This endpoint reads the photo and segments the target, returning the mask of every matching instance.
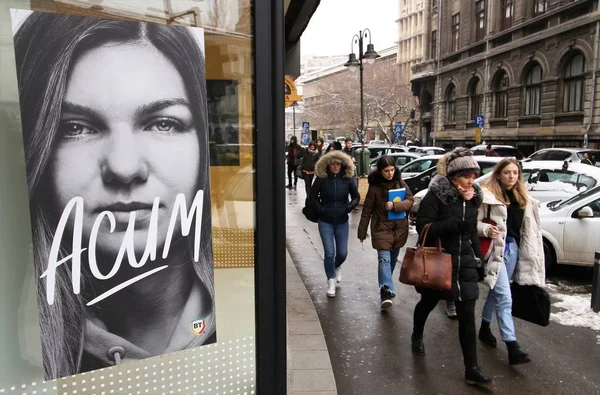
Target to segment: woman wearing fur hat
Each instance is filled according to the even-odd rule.
[[[497,317],[502,340],[507,344],[509,363],[513,365],[530,362],[528,354],[521,350],[517,342],[512,315],[512,302],[510,286],[511,277],[519,284],[545,286],[545,269],[542,238],[538,208],[539,202],[529,197],[521,175],[521,168],[515,159],[507,158],[496,165],[490,178],[483,185],[483,203],[478,212],[478,231],[480,236],[492,238],[491,254],[485,266],[485,282],[490,288],[482,314],[482,321],[478,337],[487,346],[496,347],[497,341],[489,329],[495,313]],[[490,224],[490,220],[497,225]]]
[[[335,297],[336,291],[336,281],[341,282],[341,274],[340,269],[347,256],[349,230],[348,215],[358,204],[360,198],[356,184],[353,179],[354,166],[350,157],[341,151],[332,151],[319,159],[315,168],[317,177],[314,182],[311,189],[310,200],[313,210],[318,217],[318,227],[324,250],[324,266],[328,284],[327,297]]]
[[[361,218],[358,228],[358,237],[361,243],[366,239],[369,222],[371,222],[371,236],[373,248],[377,249],[378,257],[378,278],[381,303],[381,309],[385,310],[392,306],[392,298],[396,296],[393,283],[392,276],[400,250],[405,245],[408,235],[408,218],[388,220],[388,211],[393,211],[397,213],[408,213],[414,202],[412,194],[408,186],[402,179],[393,159],[388,156],[382,156],[377,162],[377,168],[368,177],[369,187],[363,206]],[[392,201],[388,198],[390,189],[406,188],[406,195],[403,201]]]
[[[480,268],[482,259],[477,228],[477,213],[482,201],[482,191],[474,182],[480,171],[479,165],[467,148],[458,148],[444,155],[438,162],[438,173],[430,183],[428,192],[421,203],[417,218],[417,231],[422,234],[426,225],[430,224],[426,245],[435,246],[436,240],[440,238],[442,246],[452,257],[452,291],[442,291],[420,288],[416,289],[421,295],[421,299],[415,308],[412,339],[412,349],[416,354],[423,355],[425,351],[423,340],[424,327],[429,314],[441,299],[455,301],[459,324],[459,337],[463,355],[465,370],[465,380],[468,385],[486,385],[494,381],[479,370],[477,358],[476,345],[475,304],[479,295],[478,282],[484,273]]]

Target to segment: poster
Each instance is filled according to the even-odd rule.
[[[11,10],[26,162],[43,364],[47,380],[143,359],[216,342],[216,331],[210,202],[208,124],[203,29],[16,10]]]

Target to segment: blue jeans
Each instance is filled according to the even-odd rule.
[[[380,289],[383,285],[387,285],[392,293],[395,294],[392,276],[395,268],[399,253],[399,250],[377,250],[378,256],[378,280]]]
[[[327,279],[335,279],[335,269],[341,266],[346,259],[348,252],[349,224],[348,221],[338,224],[332,224],[322,221],[318,221],[318,227],[324,250],[324,266]]]
[[[516,341],[514,325],[512,314],[512,299],[510,287],[510,279],[512,278],[518,259],[518,246],[516,242],[507,242],[504,253],[504,264],[499,273],[497,281],[493,289],[490,289],[487,299],[483,308],[482,315],[483,320],[489,323],[493,321],[494,311],[498,319],[498,323],[502,339],[504,342]]]

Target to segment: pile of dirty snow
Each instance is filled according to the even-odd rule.
[[[596,313],[591,309],[591,294],[568,295],[568,294],[553,293],[552,297],[558,301],[553,300],[553,307],[563,310],[557,313],[551,313],[550,319],[562,325],[582,327],[590,328],[596,331],[600,331],[600,312]],[[549,286],[550,290],[554,287]]]

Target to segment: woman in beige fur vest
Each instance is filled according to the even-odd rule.
[[[490,289],[482,314],[482,321],[478,338],[485,344],[495,348],[497,342],[490,329],[494,314],[496,314],[502,339],[507,345],[510,365],[530,362],[528,354],[523,351],[517,342],[512,315],[512,300],[510,286],[511,279],[520,285],[536,285],[544,288],[545,280],[545,272],[542,237],[538,210],[539,202],[529,197],[523,181],[519,163],[510,157],[498,163],[494,168],[492,175],[482,186],[483,194],[483,203],[478,210],[478,232],[481,237],[488,237],[492,239],[490,251],[482,251],[488,261],[485,267],[485,282]]]

